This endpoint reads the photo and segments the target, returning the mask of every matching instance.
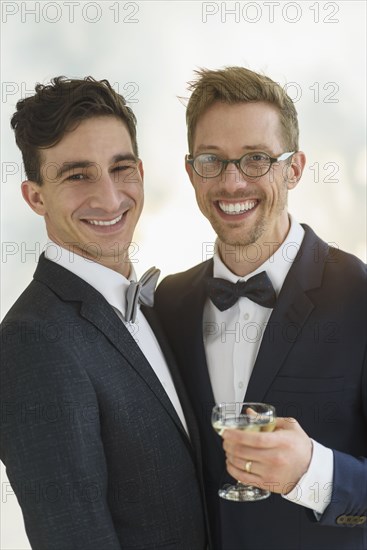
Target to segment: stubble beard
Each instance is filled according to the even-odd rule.
[[[252,226],[248,229],[246,228],[240,229],[242,224],[234,222],[226,225],[225,227],[216,219],[212,221],[212,226],[220,241],[225,245],[236,247],[244,248],[257,243],[270,227],[270,224],[266,214],[265,208],[263,208],[261,212],[258,213],[260,216]],[[283,184],[276,209],[273,214],[276,216],[280,216],[287,207],[287,198],[288,192],[287,185],[287,181],[284,177]]]
[[[266,222],[265,215],[262,215],[255,225],[248,230],[244,228],[239,234],[240,229],[237,224],[231,224],[224,228],[219,224],[213,224],[213,228],[218,236],[219,240],[224,244],[231,246],[242,247],[247,247],[257,242],[265,232],[268,226]],[[232,233],[236,230],[235,234]]]

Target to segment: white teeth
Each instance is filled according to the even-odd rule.
[[[85,220],[89,223],[94,225],[105,226],[109,226],[114,225],[119,222],[122,218],[122,213],[121,215],[114,219],[109,221],[95,220]]]
[[[235,215],[244,213],[245,212],[249,210],[250,210],[256,206],[256,201],[249,201],[242,203],[227,203],[219,201],[219,206],[221,210],[227,214]]]

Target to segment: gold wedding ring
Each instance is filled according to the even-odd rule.
[[[247,473],[251,473],[252,461],[246,461],[244,469]]]

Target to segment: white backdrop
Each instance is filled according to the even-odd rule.
[[[366,74],[365,37],[366,5],[365,1],[313,2],[262,1],[252,2],[152,1],[119,1],[87,2],[81,1],[1,2],[2,45],[1,64],[1,171],[1,314],[2,318],[31,279],[39,253],[47,241],[43,221],[30,210],[21,198],[20,186],[24,173],[9,122],[17,100],[32,93],[36,82],[46,83],[55,76],[107,78],[127,99],[137,116],[140,154],[145,166],[146,205],[134,239],[137,246],[135,269],[140,276],[151,264],[160,267],[163,275],[184,269],[203,260],[203,251],[214,238],[210,225],[199,213],[191,186],[185,173],[183,159],[187,151],[184,102],[177,97],[187,97],[186,82],[192,79],[194,68],[205,67],[215,69],[230,65],[241,65],[266,74],[286,88],[294,101],[299,114],[301,135],[300,148],[305,151],[308,161],[302,180],[296,189],[290,193],[289,208],[298,220],[310,224],[325,240],[366,259],[365,120]],[[5,550],[23,550],[29,548],[19,508],[2,467],[1,474],[1,528],[0,549]]]

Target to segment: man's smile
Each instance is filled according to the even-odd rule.
[[[89,224],[103,226],[109,226],[114,225],[119,222],[122,218],[123,214],[122,214],[117,217],[111,220],[82,220],[88,222]]]
[[[217,201],[217,204],[220,210],[226,214],[232,215],[236,215],[243,214],[255,208],[259,202],[258,200],[250,199],[251,200],[233,201]]]

